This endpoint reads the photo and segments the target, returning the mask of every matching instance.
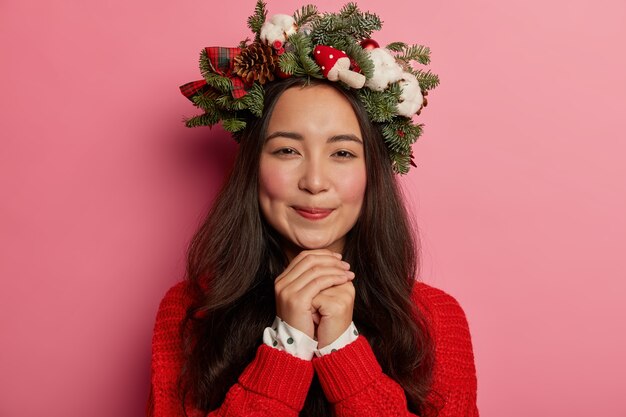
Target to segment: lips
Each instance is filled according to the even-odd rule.
[[[293,206],[293,209],[301,216],[308,219],[313,220],[320,220],[326,217],[332,213],[334,209],[305,207]]]

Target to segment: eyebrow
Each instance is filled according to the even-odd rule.
[[[305,138],[301,134],[294,132],[280,131],[276,131],[265,138],[265,142],[277,137],[283,137],[301,141]],[[327,143],[331,143],[343,141],[352,141],[363,145],[362,140],[353,134],[340,134],[332,136],[327,139]]]

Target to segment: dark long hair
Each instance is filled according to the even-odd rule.
[[[266,88],[264,114],[261,118],[251,119],[240,137],[240,147],[232,170],[207,217],[193,238],[188,253],[187,276],[198,300],[189,308],[181,330],[184,336],[186,356],[179,384],[182,403],[190,402],[199,409],[209,411],[218,408],[224,400],[226,393],[253,358],[262,340],[263,330],[272,323],[276,314],[273,285],[275,278],[287,267],[288,261],[279,243],[281,237],[263,220],[258,201],[258,181],[259,161],[269,120],[278,98],[286,89],[306,86],[307,80],[293,77],[272,83]],[[335,88],[349,100],[357,116],[364,141],[367,184],[360,218],[346,237],[343,256],[359,279],[355,282],[356,294],[353,319],[361,334],[367,338],[384,372],[401,385],[405,392],[409,410],[419,415],[433,411],[425,399],[430,388],[434,360],[433,345],[424,317],[411,301],[412,288],[419,269],[419,251],[379,128],[370,121],[364,108],[354,92],[322,80],[309,80],[311,84],[325,83]],[[305,416],[331,416],[331,409],[315,376],[301,414]]]

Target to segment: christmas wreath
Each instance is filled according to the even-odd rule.
[[[248,18],[248,26],[254,34],[254,40],[246,39],[236,47],[206,47],[200,53],[200,68],[203,79],[188,83],[180,87],[182,93],[204,112],[185,121],[187,127],[212,126],[221,122],[224,129],[232,133],[236,141],[250,117],[261,117],[263,111],[264,85],[278,79],[288,77],[323,78],[341,83],[344,87],[355,89],[370,118],[380,129],[391,158],[394,171],[400,174],[407,173],[413,161],[411,146],[421,134],[423,125],[412,120],[427,104],[427,92],[439,84],[439,76],[419,67],[430,63],[430,49],[425,46],[394,42],[382,48],[371,37],[372,32],[382,29],[382,22],[378,16],[369,12],[362,12],[355,3],[348,3],[337,13],[320,13],[315,5],[306,5],[291,15],[277,14],[268,19],[265,1],[258,0],[253,15]]]

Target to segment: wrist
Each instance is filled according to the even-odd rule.
[[[347,329],[336,339],[331,343],[325,346],[319,347],[314,352],[315,356],[319,357],[331,354],[332,353],[343,348],[357,340],[359,333],[356,328],[356,327],[352,321]]]
[[[346,323],[343,323],[340,325],[330,328],[318,326],[317,335],[318,349],[322,349],[332,344],[333,343],[348,331],[348,330],[353,323],[351,320]]]

